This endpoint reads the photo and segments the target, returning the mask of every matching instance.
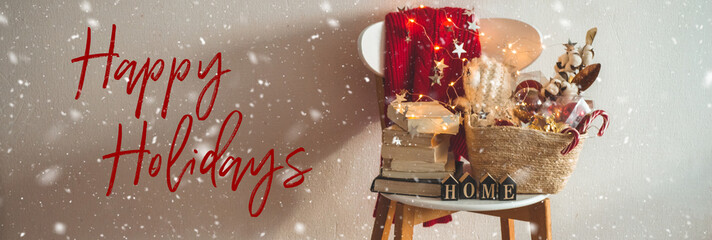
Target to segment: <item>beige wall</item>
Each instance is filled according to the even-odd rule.
[[[362,64],[355,49],[359,32],[397,7],[421,2],[345,1],[256,1],[234,2],[165,1],[160,3],[127,0],[82,2],[74,0],[51,4],[13,1],[0,4],[0,154],[0,238],[59,239],[146,239],[159,238],[211,239],[282,239],[364,239],[370,233],[375,195],[366,189],[377,172],[380,135],[374,78]],[[565,190],[552,197],[553,233],[557,239],[710,239],[712,232],[712,177],[711,118],[712,114],[712,20],[712,3],[703,1],[629,3],[625,1],[603,1],[536,3],[529,1],[456,1],[432,5],[476,7],[479,16],[517,18],[540,28],[548,48],[531,68],[551,73],[553,64],[567,38],[582,39],[587,29],[597,25],[596,60],[603,64],[601,79],[586,94],[611,115],[611,127],[604,137],[587,141],[576,171]],[[250,218],[247,205],[256,178],[248,175],[236,192],[230,191],[228,179],[218,179],[218,188],[212,188],[208,176],[185,176],[175,194],[166,189],[165,169],[154,179],[144,171],[138,186],[132,185],[135,157],[121,160],[112,197],[105,197],[112,161],[98,159],[115,148],[118,123],[124,125],[124,146],[138,147],[142,122],[147,119],[149,149],[165,156],[180,116],[194,111],[196,99],[205,82],[192,74],[183,82],[175,83],[167,118],[162,120],[155,110],[161,106],[167,77],[148,85],[141,120],[133,117],[136,94],[126,96],[124,83],[111,80],[109,89],[100,89],[104,67],[98,62],[90,62],[83,94],[79,100],[73,100],[81,66],[69,61],[83,53],[87,26],[94,26],[92,51],[107,51],[112,23],[117,25],[116,51],[124,58],[139,60],[174,57],[208,61],[216,52],[223,52],[224,67],[232,70],[222,80],[217,102],[209,119],[193,125],[193,135],[183,156],[189,156],[192,148],[204,149],[216,140],[217,121],[236,108],[246,114],[241,130],[228,151],[237,156],[261,158],[272,147],[277,153],[276,161],[283,166],[286,153],[303,146],[308,154],[299,154],[294,163],[303,168],[313,168],[302,186],[285,190],[280,183],[291,174],[277,174],[265,211],[257,218]],[[417,239],[498,239],[498,219],[462,213],[454,215],[454,223],[415,231]],[[527,225],[517,225],[518,237],[527,239]]]

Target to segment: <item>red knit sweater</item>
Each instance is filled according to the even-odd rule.
[[[464,96],[463,81],[459,81],[454,85],[454,89],[449,87],[449,83],[454,81],[462,75],[463,58],[469,59],[480,57],[480,51],[479,32],[474,33],[468,29],[469,23],[475,21],[475,15],[465,15],[465,9],[457,8],[443,8],[437,9],[425,7],[387,14],[385,20],[386,47],[384,79],[386,106],[394,99],[396,94],[404,89],[413,93],[410,100],[415,101],[421,93],[443,102],[448,102],[458,96]],[[461,156],[467,159],[467,153],[464,132],[461,127],[459,133],[451,138],[450,149],[459,160]],[[444,59],[444,64],[450,66],[444,69],[440,85],[432,85],[429,77],[434,73],[435,60],[439,61]],[[455,39],[464,44],[463,48],[466,52],[459,57],[454,53],[455,47],[454,43]],[[452,220],[451,215],[442,218],[424,223],[426,227],[439,223],[446,223]],[[436,45],[440,50],[435,50]],[[389,121],[388,125],[393,124]]]

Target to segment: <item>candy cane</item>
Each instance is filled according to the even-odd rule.
[[[574,137],[571,143],[565,148],[560,152],[562,153],[560,154],[565,155],[575,148],[579,143],[579,138],[580,136],[579,131],[573,128],[570,127],[565,129],[560,133],[571,133],[573,136]]]
[[[580,133],[584,133],[585,134],[590,127],[590,124],[600,115],[603,119],[603,123],[599,130],[598,134],[596,135],[601,136],[602,136],[607,128],[609,123],[608,116],[606,112],[602,110],[596,110],[591,113],[585,116],[584,117],[581,122],[578,126],[577,129]]]
[[[586,133],[586,131],[588,127],[592,121],[591,114],[586,114],[588,115],[585,115],[576,127],[577,130],[581,133]]]

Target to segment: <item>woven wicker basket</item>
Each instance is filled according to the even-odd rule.
[[[465,128],[468,150],[473,176],[478,178],[488,173],[497,180],[509,174],[517,183],[517,193],[544,193],[553,194],[562,190],[575,168],[585,135],[580,136],[578,145],[565,155],[561,154],[562,149],[566,148],[573,140],[570,134],[544,132],[530,129],[511,127],[471,127],[466,120]]]

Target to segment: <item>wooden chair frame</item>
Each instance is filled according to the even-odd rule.
[[[392,223],[395,223],[395,227],[394,232],[396,240],[409,240],[413,238],[413,230],[414,226],[430,220],[435,219],[458,212],[458,211],[441,210],[424,208],[412,206],[391,200],[385,197],[378,201],[371,239],[374,240],[388,240]],[[498,217],[500,218],[502,240],[514,240],[514,220],[525,221],[531,223],[531,239],[536,240],[548,240],[552,239],[550,207],[550,201],[547,197],[545,200],[534,204],[522,207],[510,209],[494,211],[479,211],[473,213],[478,213]]]

